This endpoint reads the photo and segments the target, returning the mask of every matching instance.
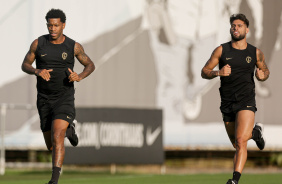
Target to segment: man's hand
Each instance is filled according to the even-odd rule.
[[[225,64],[225,66],[220,69],[222,70],[219,70],[219,76],[229,76],[231,73],[231,66],[227,64],[226,66]]]
[[[257,75],[256,75],[259,80],[263,80],[265,78],[265,74],[261,69],[257,68],[256,73],[257,71]]]
[[[69,82],[72,82],[77,81],[78,82],[82,80],[82,78],[75,72],[73,72],[69,67],[68,69],[70,73],[69,77],[67,78],[69,78]]]
[[[52,70],[54,69],[47,69],[49,70],[43,69],[36,69],[35,71],[35,75],[38,76],[42,77],[45,81],[49,81],[51,77],[50,72],[54,71]]]

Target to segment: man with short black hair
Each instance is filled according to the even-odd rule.
[[[220,109],[222,113],[226,130],[232,144],[236,150],[234,158],[234,167],[233,178],[228,180],[227,184],[238,184],[242,172],[247,159],[247,143],[249,139],[253,139],[260,150],[264,149],[265,143],[263,136],[263,125],[257,122],[254,127],[255,112],[257,111],[255,97],[255,90],[254,75],[255,67],[257,67],[255,74],[256,78],[260,81],[264,81],[268,79],[270,73],[265,63],[264,55],[261,50],[246,42],[246,36],[249,31],[249,20],[242,14],[235,14],[230,17],[230,32],[232,40],[217,47],[213,52],[210,58],[202,70],[202,77],[206,79],[211,79],[220,76],[221,84],[220,90],[221,102]],[[213,70],[219,63],[219,70],[217,71]]]
[[[52,151],[52,177],[48,184],[57,184],[58,182],[65,153],[64,141],[65,135],[73,146],[77,146],[78,142],[78,138],[75,132],[75,126],[73,122],[75,118],[74,93],[74,81],[78,82],[85,78],[93,72],[95,68],[94,64],[91,60],[85,53],[83,47],[78,43],[64,35],[63,32],[65,25],[66,17],[63,11],[59,9],[51,9],[46,15],[47,26],[49,34],[41,36],[33,41],[27,54],[26,55],[22,64],[22,70],[29,74],[37,76],[37,106],[40,119],[41,128],[48,150]],[[74,55],[84,67],[84,70],[79,74],[73,71],[74,63]],[[36,59],[36,69],[32,65]]]

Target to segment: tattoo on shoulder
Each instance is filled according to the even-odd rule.
[[[74,50],[75,55],[79,60],[79,61],[83,62],[87,62],[88,57],[85,53],[83,48],[82,45],[76,42]]]
[[[75,55],[77,55],[83,53],[84,51],[83,47],[81,46],[82,45],[76,42],[75,44],[74,51]]]

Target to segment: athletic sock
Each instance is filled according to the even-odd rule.
[[[252,134],[252,139],[256,141],[257,140],[259,139],[259,131],[255,129],[253,129]]]
[[[233,176],[232,180],[234,180],[238,182],[239,182],[240,176],[241,178],[241,173],[240,173],[236,171],[233,172]]]
[[[58,183],[59,177],[61,172],[61,168],[57,167],[53,167],[52,170],[52,177],[50,181],[52,181],[56,183]]]

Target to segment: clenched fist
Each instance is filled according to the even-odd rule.
[[[231,66],[227,64],[226,66],[225,64],[225,66],[220,69],[222,70],[219,70],[219,76],[229,76],[231,73]]]
[[[259,80],[263,80],[265,78],[265,74],[261,69],[257,68],[256,73],[256,75]]]
[[[73,72],[69,67],[68,69],[70,73],[69,77],[67,78],[69,78],[69,82],[73,82],[76,81],[78,82],[83,79],[75,72]]]

